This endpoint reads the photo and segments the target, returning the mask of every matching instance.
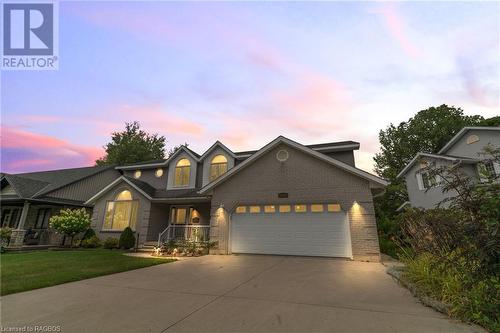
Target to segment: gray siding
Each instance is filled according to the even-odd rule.
[[[318,203],[340,203],[343,210],[348,213],[351,232],[351,238],[354,258],[358,260],[379,260],[379,249],[372,195],[368,181],[363,179],[286,145],[282,144],[275,148],[229,179],[214,189],[212,202],[211,240],[219,241],[218,253],[230,253],[228,246],[228,231],[230,227],[230,215],[236,206],[244,204]],[[276,160],[276,152],[281,149],[287,149],[290,154],[289,158],[285,163],[281,163]],[[287,192],[290,197],[283,199],[277,198],[279,192]]]
[[[489,144],[495,145],[496,147],[500,147],[500,130],[469,130],[450,148],[444,154],[463,157],[475,158],[479,158],[481,156],[479,154],[484,147]],[[471,144],[467,144],[467,138],[472,135],[476,135],[479,137],[479,141]]]
[[[354,154],[352,150],[349,151],[336,152],[326,153],[324,154],[326,155],[333,158],[350,165],[355,167],[355,163]]]
[[[439,206],[445,208],[449,206],[449,202],[443,202],[443,200],[456,196],[456,192],[454,191],[443,192],[443,186],[437,186],[426,190],[420,189],[418,185],[417,175],[421,167],[418,161],[406,174],[405,178],[408,195],[410,203],[414,207],[429,209],[438,207]],[[470,177],[477,178],[476,166],[473,164],[468,164],[460,166],[460,170],[465,173]],[[428,162],[435,162],[437,167],[451,165],[451,161],[440,159],[435,159],[427,158]]]
[[[86,201],[101,190],[111,182],[120,177],[121,173],[114,169],[109,169],[87,178],[86,178],[64,187],[48,193],[45,196],[70,200],[81,201]]]

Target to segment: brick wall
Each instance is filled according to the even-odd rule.
[[[326,203],[340,203],[344,211],[348,214],[350,225],[353,255],[355,260],[365,260],[378,261],[380,257],[372,196],[368,181],[327,163],[285,144],[281,144],[255,161],[237,174],[214,189],[212,194],[211,225],[211,240],[219,242],[219,248],[211,252],[222,254],[230,253],[230,247],[228,243],[228,235],[230,220],[230,213],[239,205],[263,204]],[[285,149],[290,153],[287,162],[280,163],[275,156],[280,149]],[[277,198],[280,192],[288,192],[288,198]],[[222,210],[227,213],[221,215]]]

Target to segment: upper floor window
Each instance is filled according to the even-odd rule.
[[[221,155],[217,155],[212,159],[210,167],[210,175],[209,180],[212,181],[216,179],[222,175],[227,172],[228,164],[227,159],[225,156]]]
[[[114,201],[108,201],[105,212],[103,226],[102,230],[122,230],[128,227],[135,229],[136,222],[137,218],[138,204],[138,200],[133,200],[131,192],[127,190],[122,191],[116,196]]]
[[[162,168],[158,168],[155,172],[155,176],[158,178],[162,177],[163,175],[163,170]]]
[[[493,161],[489,160],[481,162],[477,164],[477,166],[480,179],[483,183],[489,179],[495,179],[497,175],[497,173],[495,169],[495,165]]]
[[[141,170],[136,170],[134,173],[134,178],[138,179],[139,178],[140,178],[142,174]]]
[[[189,160],[184,158],[178,161],[175,168],[175,173],[174,186],[187,186],[189,185],[191,164]]]
[[[420,175],[423,189],[427,190],[428,189],[437,186],[438,184],[436,177],[437,176],[430,175],[430,173],[428,172],[421,172]]]

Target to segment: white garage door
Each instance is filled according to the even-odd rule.
[[[338,209],[328,209],[332,205],[282,205],[282,207],[271,205],[266,206],[240,206],[231,218],[231,249],[233,253],[277,254],[285,255],[320,256],[331,257],[352,257],[350,233],[346,214]]]

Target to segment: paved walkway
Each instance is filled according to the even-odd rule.
[[[377,263],[355,262],[333,259],[269,256],[236,255],[232,256],[206,256],[32,291],[1,297],[1,322],[4,327],[46,325],[61,326],[61,332],[299,332],[483,332],[479,328],[453,321],[429,308],[423,306],[385,273],[385,267]]]

